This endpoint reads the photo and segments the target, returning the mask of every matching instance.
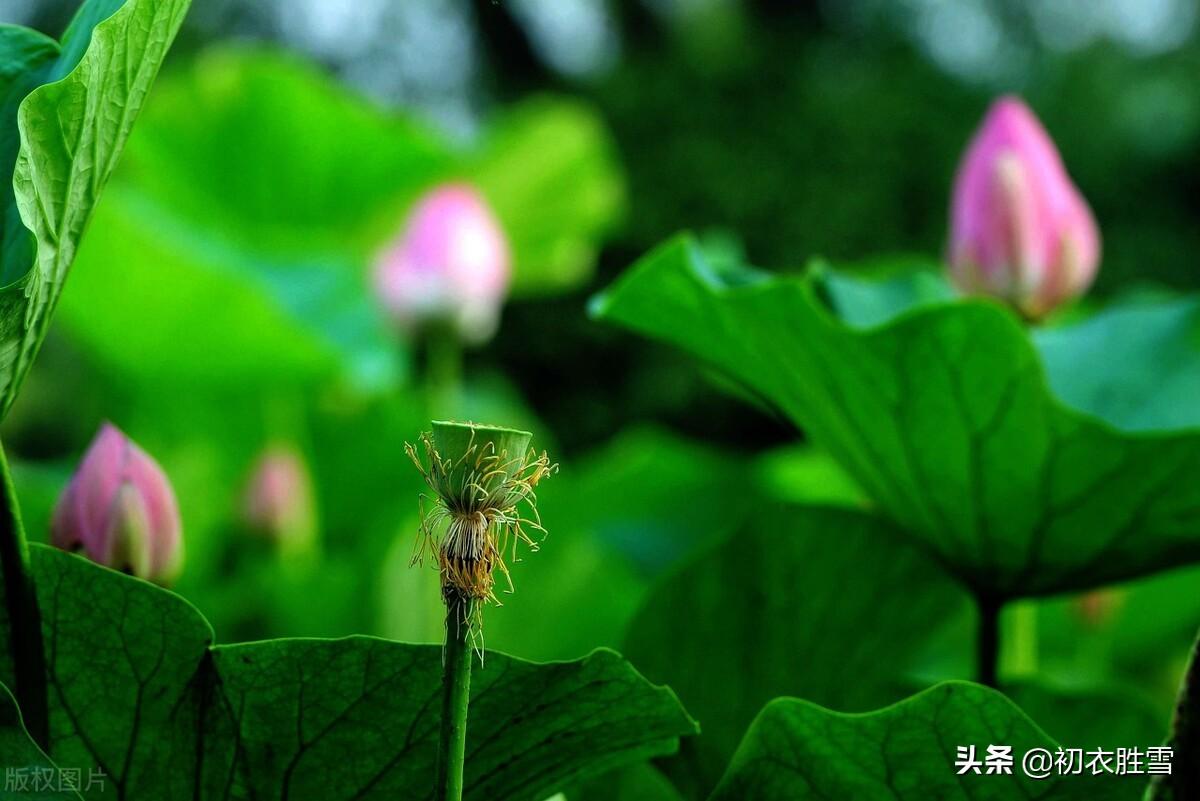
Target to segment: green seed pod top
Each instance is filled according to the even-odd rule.
[[[535,487],[556,470],[545,453],[539,455],[530,449],[531,433],[500,426],[434,420],[430,432],[422,434],[419,440],[423,455],[414,444],[405,449],[433,493],[431,506],[422,509],[421,536],[415,562],[428,553],[435,555],[442,578],[444,596],[495,602],[493,570],[497,570],[509,579],[505,553],[515,560],[517,546],[522,544],[535,551],[538,543],[529,534],[545,534],[536,510]]]
[[[440,494],[452,504],[467,508],[480,498],[491,497],[506,483],[523,471],[533,435],[529,432],[498,426],[448,421],[433,421],[432,436],[436,453],[448,464]]]

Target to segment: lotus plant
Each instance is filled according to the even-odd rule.
[[[157,462],[112,424],[105,422],[90,445],[79,467],[60,498],[52,522],[52,541],[58,548],[81,552],[94,562],[161,584],[170,584],[182,567],[183,548],[180,517],[175,494],[167,477]]]
[[[409,332],[432,324],[447,324],[468,343],[488,339],[497,327],[499,311],[508,290],[511,274],[509,247],[503,231],[483,196],[470,184],[455,183],[438,186],[419,199],[396,240],[382,251],[375,265],[374,279],[377,297],[395,323]]]
[[[1095,278],[1100,256],[1100,237],[1090,208],[1068,175],[1054,143],[1031,110],[1017,97],[1004,97],[993,104],[962,159],[955,181],[950,219],[949,263],[952,280],[964,291],[1005,299],[1029,319],[1038,319],[1085,291]]]
[[[277,546],[281,552],[294,553],[302,552],[312,545],[316,532],[316,520],[311,479],[305,462],[295,448],[285,444],[270,445],[259,457],[252,469],[243,500],[242,518],[249,529]]]
[[[422,455],[410,444],[406,450],[434,494],[432,509],[423,508],[420,536],[414,562],[421,562],[426,555],[433,556],[440,573],[442,597],[447,609],[443,686],[442,728],[440,734],[436,790],[439,801],[461,800],[471,664],[469,643],[473,638],[478,646],[483,604],[496,601],[494,571],[498,571],[511,583],[505,555],[514,560],[521,544],[535,551],[538,545],[531,532],[544,532],[536,511],[535,487],[555,469],[544,452],[540,456],[530,449],[531,433],[502,427],[435,420],[431,432],[421,435]]]

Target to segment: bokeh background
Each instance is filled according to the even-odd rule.
[[[649,589],[768,503],[810,501],[861,505],[860,493],[803,435],[681,355],[589,320],[586,301],[649,248],[683,228],[769,269],[797,270],[816,255],[844,265],[885,254],[940,255],[945,237],[949,186],[961,150],[990,100],[1008,91],[1024,95],[1050,130],[1103,229],[1104,253],[1096,298],[1148,283],[1187,290],[1200,284],[1200,39],[1192,0],[326,0],[207,0],[195,4],[86,238],[41,357],[4,428],[32,538],[45,539],[53,502],[101,420],[112,419],[162,463],[179,493],[189,557],[177,588],[211,618],[220,640],[364,632],[423,642],[442,637],[435,574],[408,565],[416,534],[418,477],[402,451],[430,418],[422,344],[392,331],[369,293],[368,267],[420,192],[447,178],[472,180],[494,205],[514,246],[516,282],[494,339],[465,351],[457,416],[530,427],[563,468],[541,493],[549,540],[513,570],[518,591],[486,617],[488,646],[536,659],[576,657],[599,645],[618,646]],[[1040,672],[1062,683],[1134,681],[1162,722],[1200,613],[1194,569],[1103,593],[1040,603]],[[276,442],[298,450],[312,477],[317,538],[307,548],[280,548],[241,523],[245,485],[257,455]],[[59,34],[76,4],[54,0],[0,0],[0,18]],[[929,663],[935,675],[970,675],[970,636],[948,634]]]

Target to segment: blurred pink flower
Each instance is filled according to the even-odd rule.
[[[95,437],[78,468],[59,500],[52,523],[52,541],[55,546],[69,551],[81,551],[97,563],[163,584],[174,579],[182,565],[182,539],[180,518],[176,499],[169,481],[157,463],[113,425],[105,423]]]
[[[963,291],[1004,298],[1029,317],[1038,318],[1086,290],[1095,277],[1100,255],[1100,237],[1090,208],[1068,176],[1054,144],[1031,110],[1017,97],[1005,97],[995,101],[969,146],[956,175],[951,212],[949,258],[952,278]]]
[[[483,197],[467,184],[447,184],[431,190],[418,201],[396,241],[382,251],[375,265],[374,282],[377,296],[392,318],[403,328],[413,329],[428,321],[449,321],[465,340],[480,341],[494,333],[511,275],[509,248],[502,230]]]
[[[309,473],[303,459],[295,449],[286,445],[274,445],[267,448],[259,457],[252,470],[245,494],[243,509],[244,520],[251,530],[268,538],[286,550],[302,549],[311,543],[315,535],[315,516],[312,489]]]

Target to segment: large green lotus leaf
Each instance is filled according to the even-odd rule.
[[[702,726],[703,737],[685,742],[678,758],[663,766],[686,795],[697,796],[712,788],[749,723],[766,702],[779,695],[797,695],[843,710],[867,710],[902,698],[912,661],[940,626],[960,614],[967,603],[966,593],[921,552],[879,518],[846,509],[781,506],[768,508],[720,545],[690,562],[653,591],[629,629],[626,650],[652,680],[669,683]]]
[[[1197,429],[1200,423],[1200,302],[1196,297],[1164,297],[1157,301],[1132,299],[1115,305],[1074,325],[1035,331],[1035,340],[1053,392],[1073,407],[1083,410],[1123,431],[1146,432]]]
[[[50,712],[50,751],[61,766],[102,771],[110,798],[166,798],[190,786],[195,739],[194,681],[206,659],[213,632],[201,615],[182,598],[94,566],[78,557],[38,545],[31,546],[33,572],[43,619]]]
[[[884,510],[978,592],[1003,598],[1085,588],[1200,558],[1200,404],[1190,403],[1200,367],[1200,312],[1193,301],[1172,301],[1111,310],[1032,338],[1013,314],[988,300],[949,302],[935,279],[864,282],[818,269],[803,277],[773,277],[747,270],[713,269],[691,239],[679,238],[650,253],[593,305],[599,316],[677,345],[728,373],[790,417],[835,457]],[[1160,376],[1173,401],[1144,405],[1155,376]],[[1124,339],[1116,362],[1103,345],[1136,329],[1139,334]]]
[[[711,801],[854,799],[858,801],[1017,801],[1112,801],[1139,799],[1146,785],[1145,776],[1051,776],[1039,780],[1024,775],[1020,760],[1029,749],[1042,748],[1053,754],[1059,746],[1013,703],[994,690],[958,681],[939,685],[891,707],[867,714],[845,714],[831,711],[806,701],[780,697],[766,706],[748,731]],[[1015,756],[1012,775],[957,775],[955,764],[958,746],[975,746],[978,759],[983,759],[989,745],[1010,745]]]
[[[418,189],[449,169],[451,154],[429,131],[378,110],[295,58],[271,53],[235,50],[209,52],[186,69],[165,74],[129,146],[126,163],[97,214],[97,225],[80,254],[80,284],[64,293],[62,321],[86,348],[127,375],[243,386],[248,381],[301,380],[343,371],[362,385],[377,386],[394,379],[396,346],[368,293],[363,268],[365,255],[379,238],[379,215],[394,217]]]
[[[363,253],[369,251],[381,234],[390,234],[396,216],[421,187],[450,171],[455,155],[432,130],[404,117],[394,115],[348,90],[300,57],[270,50],[243,48],[209,50],[165,73],[131,143],[120,177],[165,207],[162,213],[180,217],[179,224],[197,228],[203,233],[281,260],[319,253]]]
[[[289,257],[237,244],[195,225],[127,181],[116,181],[96,213],[95,226],[80,253],[79,268],[62,298],[60,317],[75,341],[121,374],[152,380],[235,387],[290,383],[343,375],[366,390],[389,385],[403,366],[387,326],[365,291],[361,270],[343,254],[327,249]]]
[[[16,701],[5,687],[0,686],[0,764],[4,769],[4,790],[23,801],[64,801],[82,798],[74,788],[82,788],[91,776],[73,772],[65,774],[32,741],[24,727]]]
[[[0,258],[0,414],[8,411],[43,339],[52,312],[94,206],[119,157],[133,123],[188,6],[188,0],[90,0],[83,5],[65,33],[61,44],[16,26],[0,26],[0,150],[0,176],[11,176],[11,189],[0,190],[3,206],[3,248]]]
[[[338,798],[432,798],[441,692],[441,646],[405,646],[389,641],[358,637],[344,640],[282,640],[214,648],[213,654],[223,693],[237,721],[243,763],[242,778],[254,797]],[[602,649],[579,661],[536,664],[489,652],[473,676],[464,787],[466,797],[476,799],[541,799],[572,778],[643,758],[674,752],[679,737],[695,729],[669,690],[651,687],[616,653]]]
[[[104,771],[107,790],[84,794],[87,798],[148,799],[321,798],[326,800],[430,797],[437,742],[442,657],[439,645],[415,646],[361,636],[337,640],[276,640],[211,647],[211,628],[190,604],[171,593],[48,547],[35,545],[32,554],[47,645],[51,717],[51,750],[62,767]],[[675,751],[679,738],[696,730],[670,690],[652,686],[615,652],[600,650],[578,661],[537,664],[490,652],[473,677],[466,780],[468,799],[541,799],[580,777]]]

